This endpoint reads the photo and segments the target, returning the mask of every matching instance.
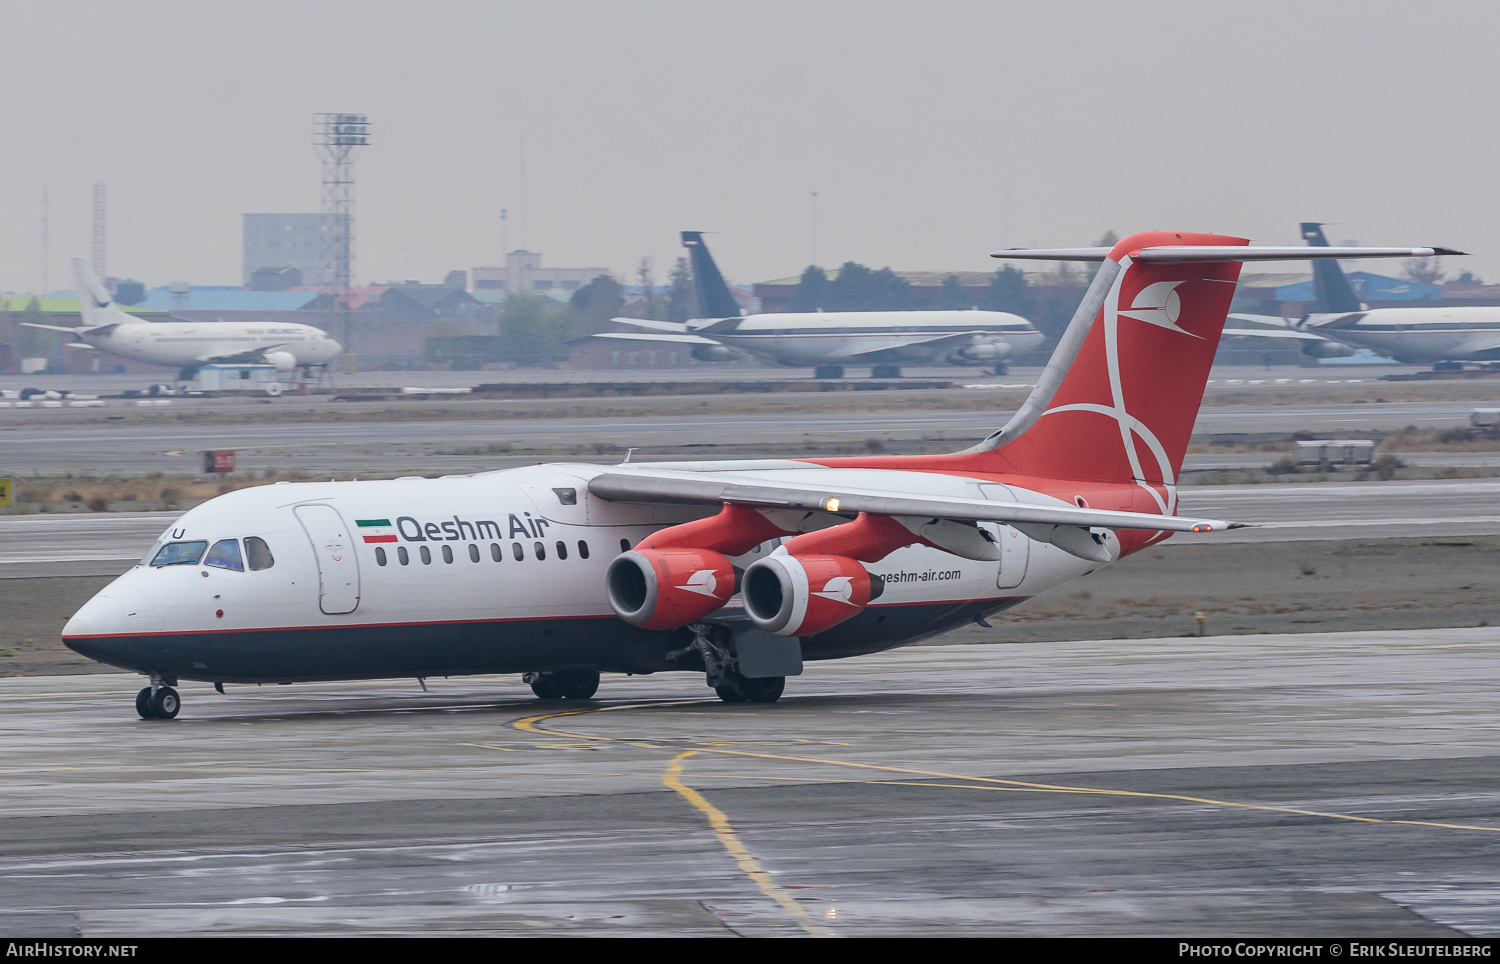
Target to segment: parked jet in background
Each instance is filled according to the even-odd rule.
[[[901,364],[949,364],[994,366],[997,373],[1003,372],[1007,359],[1040,348],[1045,338],[1026,319],[1011,313],[973,310],[801,312],[743,314],[698,232],[684,231],[681,239],[690,252],[699,306],[706,317],[681,323],[625,318],[612,320],[651,331],[602,333],[593,337],[626,342],[688,345],[697,359],[708,361],[730,360],[739,350],[786,366],[814,367],[818,378],[843,378],[845,365],[870,365],[874,377],[899,377]]]
[[[1428,306],[1367,308],[1360,302],[1336,260],[1314,260],[1315,311],[1300,320],[1237,313],[1230,316],[1234,321],[1260,324],[1267,327],[1226,329],[1225,335],[1242,335],[1299,341],[1305,354],[1320,358],[1349,356],[1361,347],[1405,363],[1433,363],[1438,370],[1461,368],[1464,361],[1500,361],[1500,306]],[[1302,223],[1302,234],[1310,246],[1329,249],[1320,223]]]
[[[149,676],[135,703],[143,719],[172,718],[179,710],[178,679],[248,683],[522,672],[540,698],[590,698],[604,673],[700,672],[726,702],[773,702],[805,661],[876,653],[984,619],[1182,531],[1218,531],[1230,522],[1176,516],[1178,477],[1242,262],[1305,257],[1301,249],[1249,247],[1242,238],[1149,231],[1107,249],[999,252],[999,257],[1097,260],[1100,268],[1031,396],[1001,430],[966,450],[948,455],[657,463],[539,465],[458,477],[264,485],[211,499],[177,519],[137,564],[82,607],[62,629],[65,644],[91,658]],[[1425,256],[1429,249],[1361,249],[1361,255]]]
[[[342,346],[319,329],[299,322],[214,322],[146,321],[123,312],[81,259],[73,259],[83,326],[71,327],[23,322],[26,326],[68,333],[77,339],[67,347],[92,349],[150,364],[181,367],[185,379],[204,364],[269,364],[284,372],[305,366],[326,364],[341,354]]]

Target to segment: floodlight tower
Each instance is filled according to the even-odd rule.
[[[94,188],[93,242],[92,253],[92,268],[95,275],[102,282],[106,275],[106,231],[105,208],[105,183],[96,181]]]
[[[321,113],[314,116],[313,144],[322,162],[323,236],[323,276],[320,283],[339,289],[336,295],[336,307],[339,312],[345,348],[350,350],[347,311],[348,290],[352,282],[353,163],[355,150],[369,144],[368,116],[342,113]]]

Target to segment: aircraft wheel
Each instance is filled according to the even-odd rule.
[[[844,371],[842,366],[836,365],[820,365],[815,367],[815,378],[822,379],[839,379],[844,377]]]
[[[151,690],[149,686],[142,689],[137,695],[135,702],[136,709],[141,719],[146,720],[156,719],[156,717],[151,707]]]
[[[997,376],[1004,376],[1008,374],[1008,365],[1004,363],[996,363],[993,368],[993,374]]]
[[[148,705],[153,714],[153,718],[160,719],[172,719],[176,717],[180,709],[180,697],[176,690],[167,686],[162,686],[149,696]]]
[[[872,378],[901,378],[901,368],[897,365],[880,365],[872,367]]]
[[[560,699],[564,696],[555,673],[539,673],[530,683],[533,692],[539,699],[550,700]]]
[[[782,696],[785,686],[785,677],[766,677],[762,678],[747,678],[740,681],[738,687],[745,700],[754,703],[774,703]]]
[[[597,691],[601,677],[597,671],[585,670],[570,670],[552,674],[560,696],[567,699],[582,700],[591,698]]]
[[[714,687],[721,700],[727,703],[740,703],[747,702],[747,697],[738,684],[739,681],[729,681]]]

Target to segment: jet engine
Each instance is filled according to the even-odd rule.
[[[283,351],[269,351],[264,353],[265,362],[272,365],[279,371],[285,372],[293,370],[297,367],[296,357],[291,352]]]
[[[724,605],[735,592],[735,573],[728,559],[716,551],[688,548],[639,548],[621,554],[612,561],[606,573],[607,595],[612,608],[625,621],[647,630],[671,630],[691,623]]]
[[[984,365],[1003,361],[1012,354],[1012,348],[1009,343],[1002,341],[981,341],[953,352],[947,359],[950,364]]]
[[[691,356],[696,360],[708,362],[720,362],[733,360],[738,357],[738,353],[723,345],[700,345],[694,346],[691,350]]]
[[[1333,358],[1348,357],[1356,354],[1356,349],[1333,341],[1304,341],[1301,348],[1302,352],[1309,357],[1318,358]]]
[[[860,562],[844,556],[824,555],[797,556],[779,552],[755,562],[743,573],[742,590],[746,611],[758,629],[784,636],[808,636],[830,628],[856,615],[873,599],[882,594],[885,585],[880,577],[867,572]]]

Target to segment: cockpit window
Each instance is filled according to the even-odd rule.
[[[175,565],[195,565],[203,555],[208,545],[207,541],[187,541],[168,543],[162,547],[150,563],[154,567],[159,567]]]
[[[238,571],[244,570],[239,544],[236,539],[225,539],[215,543],[210,550],[204,561],[206,566]]]
[[[274,558],[266,542],[258,537],[247,537],[244,541],[249,567],[253,572],[271,568],[274,564]]]

